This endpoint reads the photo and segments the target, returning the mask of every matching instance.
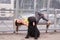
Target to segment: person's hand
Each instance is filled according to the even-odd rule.
[[[48,21],[47,24],[50,25],[51,23],[51,21]]]

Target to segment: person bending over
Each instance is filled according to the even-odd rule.
[[[25,19],[16,20],[15,23],[16,27],[17,25],[16,30],[18,33],[18,26],[23,25],[29,26],[28,27],[28,29],[27,34],[25,38],[34,37],[36,39],[39,37],[40,33],[37,27],[37,25],[39,21],[41,18],[46,21],[47,21],[48,26],[50,23],[51,22],[44,17],[44,16],[45,15],[38,12],[36,12],[35,14],[35,18],[34,16],[28,17],[28,18],[24,20]]]

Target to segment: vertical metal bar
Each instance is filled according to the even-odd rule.
[[[23,19],[21,15],[23,11],[23,0],[21,0],[21,5],[22,9],[18,11],[21,11],[20,16],[22,19]]]
[[[48,12],[47,20],[49,16],[49,14],[50,2],[52,0],[48,0],[47,9],[47,14]]]
[[[16,18],[19,18],[17,17],[19,12],[18,13],[19,9],[19,0],[16,0]]]
[[[34,14],[36,10],[36,4],[37,0],[34,0]]]
[[[56,13],[57,13],[54,7],[54,13],[55,17],[54,21],[55,19],[54,25],[55,29],[54,27],[54,32],[56,32],[56,24],[57,26],[56,21]]]
[[[14,14],[15,18],[15,19],[19,18],[17,17],[19,12],[18,13],[19,7],[19,0],[16,0],[16,4],[15,15]],[[13,26],[14,24],[13,30],[14,28],[14,34],[16,29],[15,23],[15,21],[14,19]]]
[[[15,25],[14,19],[15,21],[15,9],[11,10],[13,11],[13,34],[15,31],[15,26],[14,23]],[[15,0],[13,2],[14,7],[16,5],[14,3],[17,1]]]
[[[47,19],[49,19],[49,14],[50,2],[52,0],[48,0],[47,9],[46,7],[47,11],[47,15],[48,13]],[[46,29],[46,33],[47,31],[49,29]]]
[[[43,0],[43,8],[45,8],[45,1],[47,0]]]

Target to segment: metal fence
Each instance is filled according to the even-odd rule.
[[[42,9],[46,9],[47,11],[44,11],[42,13],[47,14],[45,16],[48,19],[51,20],[52,23],[54,23],[50,25],[49,30],[51,29],[51,30],[60,30],[60,10],[59,7],[57,7],[57,5],[55,5],[53,6],[54,3],[57,3],[58,5],[60,5],[59,3],[60,3],[59,0],[56,0],[54,1],[54,0],[52,1],[52,0],[13,0],[13,1],[11,1],[12,4],[7,4],[7,5],[4,5],[5,3],[4,4],[0,2],[1,4],[0,5],[4,5],[3,7],[0,7],[0,31],[2,32],[3,31],[4,32],[4,31],[8,31],[9,32],[9,31],[12,31],[12,32],[16,30],[14,28],[16,27],[14,26],[14,19],[18,18],[16,19],[25,18],[30,16],[35,16],[34,12],[35,13],[35,11],[38,11],[41,12]],[[41,29],[45,31],[46,29],[45,25],[38,25],[38,28],[40,31]],[[24,26],[23,27],[19,28],[20,30],[23,30],[23,28],[24,28],[24,30],[27,30],[27,27],[24,27]],[[9,9],[9,6],[8,6],[8,9],[6,9],[7,5],[10,5],[14,7],[10,7],[10,9]],[[39,21],[40,23],[46,22],[44,20],[42,21],[42,19]],[[53,3],[53,2],[55,2]],[[6,6],[6,7],[5,6]],[[56,7],[55,7],[56,6]],[[41,26],[41,27],[40,27]]]

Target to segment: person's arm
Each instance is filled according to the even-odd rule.
[[[43,14],[41,15],[43,20],[47,21],[49,20],[45,18]]]
[[[45,18],[43,14],[42,15],[42,19],[48,22],[47,23],[48,25],[52,22],[51,21]]]

